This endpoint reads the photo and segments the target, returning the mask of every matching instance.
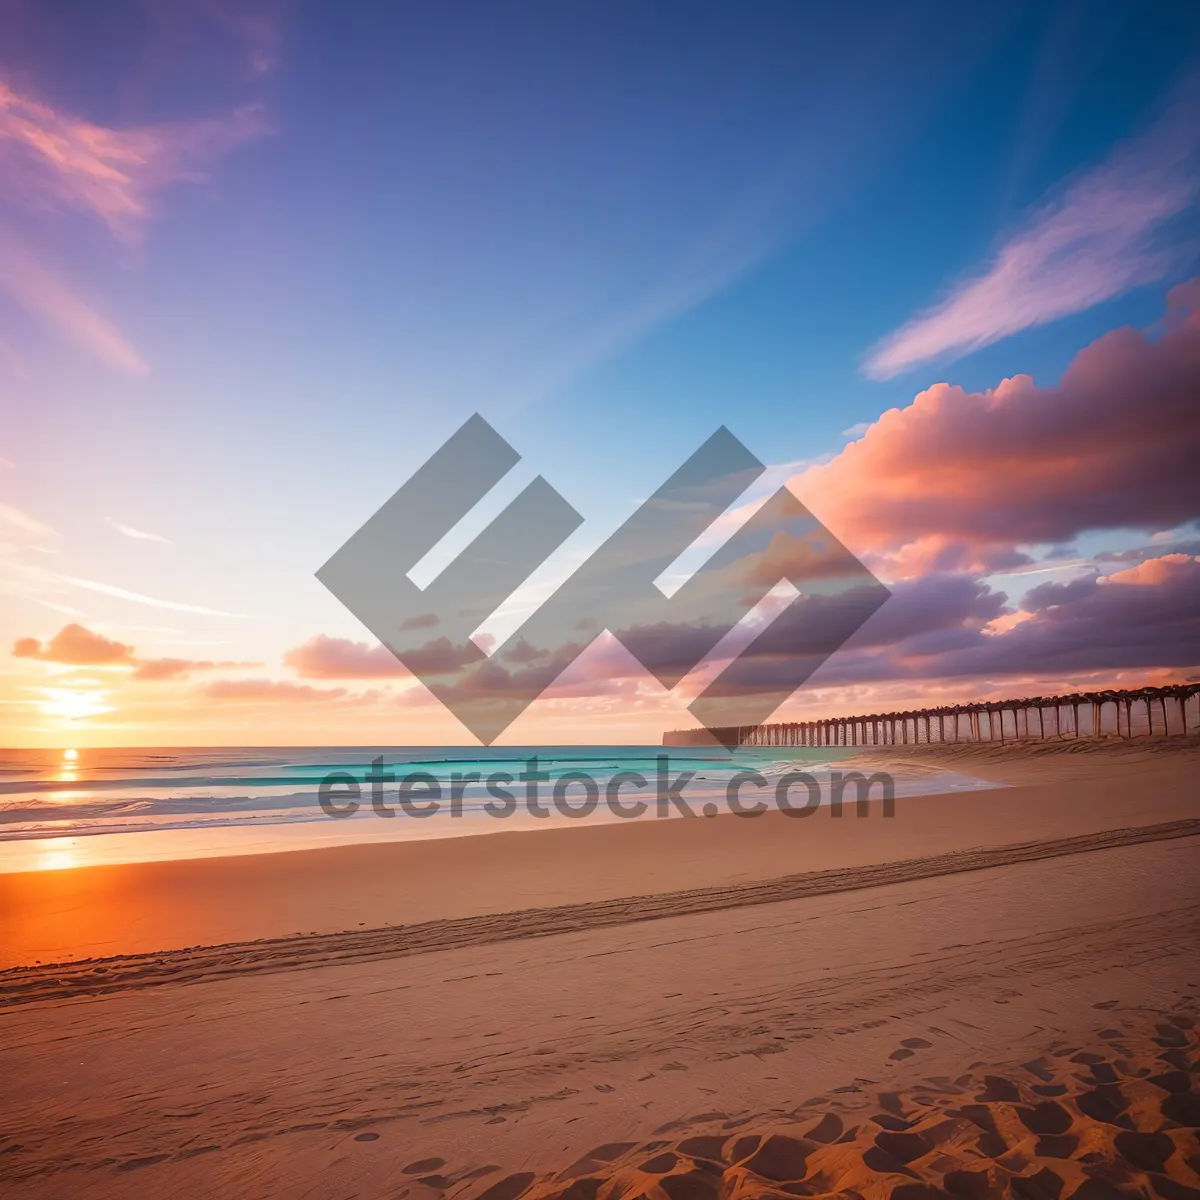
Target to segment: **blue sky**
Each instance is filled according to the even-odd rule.
[[[70,162],[50,167],[8,126],[0,226],[14,281],[0,297],[1,500],[54,532],[55,572],[155,598],[245,615],[235,620],[156,608],[105,593],[12,589],[0,602],[11,636],[53,633],[57,605],[163,655],[188,642],[220,645],[220,658],[270,661],[313,632],[363,636],[311,573],[472,411],[482,412],[585,516],[594,543],[721,423],[769,463],[799,463],[837,453],[844,433],[943,380],[981,391],[1016,373],[1053,386],[1075,354],[1111,328],[1159,322],[1167,288],[1195,273],[1198,228],[1190,201],[1148,227],[1154,246],[1110,293],[967,353],[936,353],[884,378],[869,366],[876,348],[979,274],[1079,182],[1192,107],[1188,83],[1200,61],[1200,10],[1192,3],[923,4],[595,5],[234,5],[201,0],[182,5],[9,4],[0,72],[20,121],[73,137]],[[96,183],[95,131],[135,137],[125,184]],[[112,522],[168,540],[123,536]]]

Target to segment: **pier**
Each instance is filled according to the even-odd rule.
[[[703,729],[673,731],[663,734],[663,745],[709,745],[715,739],[729,745],[764,746],[867,746],[1003,742],[1160,735],[1185,735],[1200,725],[1199,682],[1131,690],[1111,690],[945,706],[909,711],[837,717],[820,720],[766,724],[707,731]]]

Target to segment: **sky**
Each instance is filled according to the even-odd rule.
[[[315,572],[474,412],[482,415],[522,460],[424,566],[431,580],[467,537],[540,473],[584,519],[483,634],[502,638],[721,425],[771,468],[708,537],[708,552],[783,483],[892,590],[891,599],[778,712],[789,720],[1200,678],[1200,8],[1190,2],[952,4],[362,3],[351,8],[278,0],[0,1],[0,745],[462,744],[472,737],[315,577]],[[604,635],[502,735],[507,743],[657,742],[663,730],[694,725],[685,689],[670,692]]]

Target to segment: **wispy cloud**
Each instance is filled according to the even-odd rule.
[[[1043,202],[1001,248],[983,273],[960,283],[944,301],[914,318],[873,348],[863,368],[868,376],[882,381],[935,358],[963,356],[1025,329],[1055,321],[1167,275],[1180,257],[1162,235],[1166,224],[1200,200],[1200,125],[1196,121],[1200,92],[1200,77],[1192,76],[1180,90],[1167,112],[1141,137],[1118,147],[1106,161],[1068,186],[1059,196]]]
[[[195,8],[199,15],[215,23],[233,37],[240,46],[249,70],[256,76],[268,74],[278,65],[282,38],[282,16],[289,0],[195,0]],[[177,11],[177,5],[159,4],[158,16]]]
[[[131,539],[149,541],[166,544],[171,544],[169,539],[160,535],[135,528],[116,521],[111,518],[106,518],[107,523],[118,532]]]
[[[82,615],[77,609],[57,601],[68,589],[80,589],[158,609],[214,617],[242,619],[244,614],[148,595],[102,582],[53,571],[29,561],[26,552],[32,550],[48,551],[38,542],[58,537],[57,532],[44,522],[9,504],[0,503],[0,594],[20,594],[68,615]],[[159,540],[157,535],[147,535],[139,531],[132,536],[150,537]],[[47,594],[57,599],[46,599]]]
[[[146,595],[104,583],[66,575],[58,575],[54,577],[75,587],[152,607],[174,611],[228,618],[241,618],[245,615]]]
[[[22,309],[45,320],[71,341],[108,365],[133,374],[145,374],[148,369],[146,362],[117,329],[77,295],[60,279],[15,239],[0,229],[0,286]]]
[[[15,531],[23,535],[38,537],[55,536],[55,531],[39,520],[12,506],[0,503],[0,523],[7,526],[10,532]]]
[[[84,617],[87,615],[83,611],[72,606],[66,605],[51,601],[38,597],[31,597],[35,602],[40,604],[47,608],[65,615],[76,617]]]
[[[263,133],[266,128],[261,110],[254,106],[240,108],[227,115],[183,120],[122,130],[111,129],[61,112],[49,105],[20,94],[0,80],[0,155],[13,197],[40,211],[55,205],[98,216],[118,238],[135,241],[152,215],[151,194],[165,185],[180,181],[203,181],[205,166],[241,143]]]
[[[153,195],[160,188],[179,181],[202,182],[206,165],[238,145],[266,131],[262,112],[255,106],[242,107],[228,114],[118,130],[92,123],[19,93],[0,79],[0,170],[6,203],[38,218],[70,212],[99,220],[123,245],[137,245],[154,214]],[[117,329],[94,310],[30,248],[30,238],[0,231],[0,286],[20,307],[50,323],[75,343],[112,367],[136,374],[146,373],[146,362]]]

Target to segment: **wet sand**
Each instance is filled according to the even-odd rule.
[[[801,820],[772,812],[753,818],[641,819],[627,822],[416,842],[402,842],[193,860],[0,874],[0,969],[37,962],[48,963],[271,938],[305,936],[737,885],[810,871],[843,868],[1163,823],[1200,816],[1188,783],[1200,777],[1200,742],[1067,743],[1056,747],[911,747],[912,759],[1014,786],[985,791],[898,799],[893,819],[854,816],[852,805],[840,820],[824,808]]]
[[[698,1200],[737,1195],[1057,1196],[1186,1195],[1197,1181],[1196,1017],[1200,994],[1200,840],[1181,824],[1151,837],[1148,827],[1196,820],[1197,747],[1180,741],[1038,752],[1008,748],[957,755],[959,770],[1013,782],[1008,789],[903,802],[894,818],[722,818],[275,855],[277,874],[220,877],[229,892],[185,945],[278,936],[259,912],[233,912],[247,878],[297,897],[308,873],[310,911],[333,938],[291,942],[195,953],[0,975],[8,1005],[0,1008],[0,1176],[6,1196],[327,1196],[442,1197]],[[397,918],[468,936],[413,946],[378,919],[362,927],[372,953],[342,956],[368,910],[354,879]],[[111,923],[102,936],[129,952],[173,949],[137,941],[196,929],[169,907],[126,932]],[[93,869],[123,873],[103,886],[171,897],[158,865]],[[246,859],[187,864],[192,900],[217,885],[211,872]],[[435,849],[436,865],[405,872],[357,851],[403,856]],[[216,958],[259,954],[253,969],[220,979]],[[566,924],[544,912],[593,905],[598,922]],[[37,880],[12,876],[16,898],[35,905]],[[97,934],[89,927],[55,944],[85,951]],[[508,840],[514,849],[490,858],[453,859]],[[69,903],[42,927],[68,929]],[[835,891],[811,873],[844,872]],[[511,927],[504,937],[484,936],[497,919]]]

